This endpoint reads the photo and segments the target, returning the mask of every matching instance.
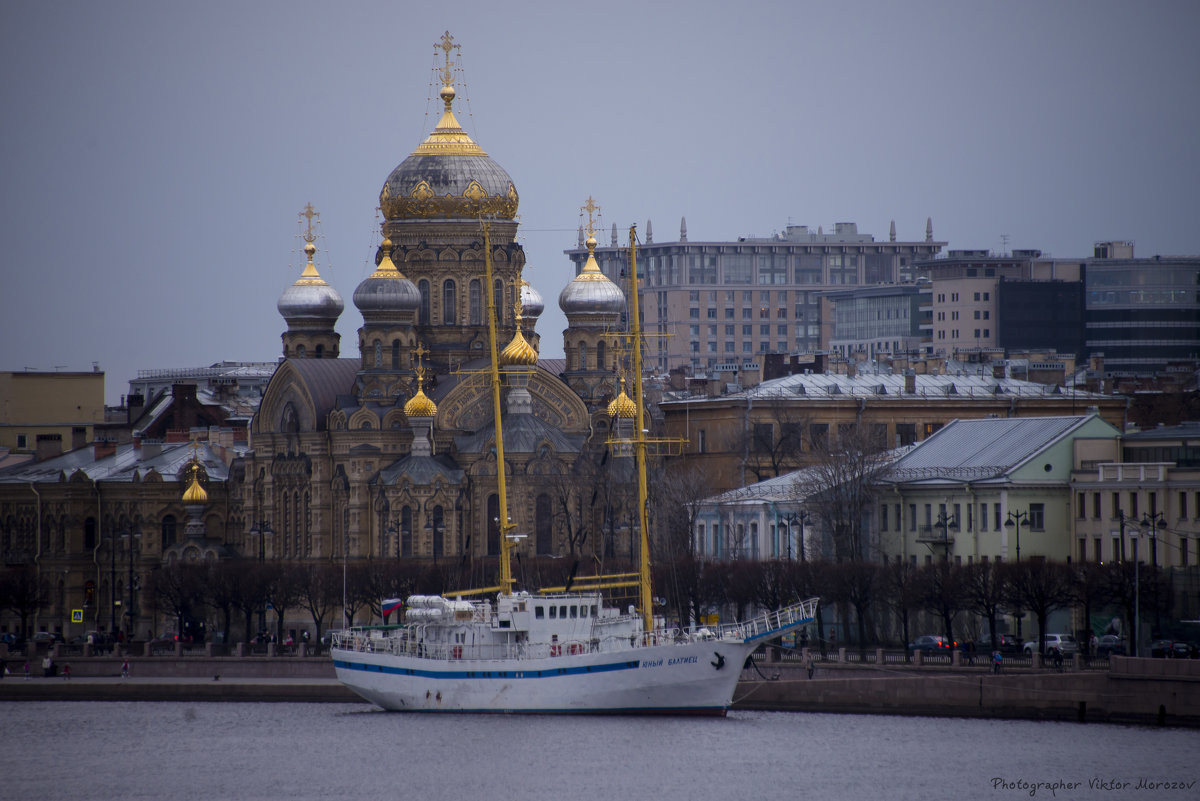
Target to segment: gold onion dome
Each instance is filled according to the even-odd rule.
[[[424,394],[423,389],[419,388],[417,392],[404,406],[403,410],[406,417],[435,417],[437,410],[436,404],[429,397]]]
[[[511,178],[461,127],[451,108],[456,92],[453,87],[448,55],[447,66],[442,75],[444,85],[439,94],[445,108],[435,129],[412,153],[391,172],[381,190],[379,202],[387,220],[442,218],[474,219],[481,215],[511,221],[516,215],[519,198]],[[448,34],[435,48],[449,50],[455,46]]]
[[[625,297],[620,288],[601,272],[593,254],[597,244],[594,236],[589,236],[586,242],[588,257],[583,269],[560,293],[559,304],[562,311],[567,315],[594,314],[602,315],[619,314],[625,310]]]
[[[390,317],[393,313],[414,311],[419,307],[421,300],[420,293],[416,286],[397,269],[391,258],[392,242],[388,239],[384,239],[381,246],[382,256],[375,272],[360,283],[353,294],[353,303],[365,316],[373,319]]]
[[[301,276],[289,287],[284,291],[277,302],[277,310],[287,320],[305,320],[336,321],[344,309],[344,302],[340,294],[321,277],[314,266],[313,259],[316,248],[312,241],[307,241],[304,249],[307,256],[307,262]]]
[[[518,328],[513,338],[500,354],[499,361],[501,366],[531,366],[536,365],[538,358],[537,352],[528,342]]]
[[[202,505],[207,503],[208,498],[207,493],[200,484],[194,470],[192,476],[190,483],[183,493],[182,500],[185,505]]]
[[[618,396],[609,403],[607,411],[609,416],[624,419],[631,419],[636,417],[637,406],[625,392],[623,386]]]

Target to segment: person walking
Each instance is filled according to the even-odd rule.
[[[66,663],[63,670],[64,680],[70,680],[71,676],[71,669],[69,663]]]
[[[26,660],[23,665],[24,675],[25,680],[31,680],[31,674],[30,665],[28,660]]]
[[[992,672],[995,674],[999,674],[1001,670],[1002,656],[1001,652],[998,650],[994,650],[992,656],[993,667]]]
[[[128,658],[125,658],[122,664],[121,675],[123,679],[127,679],[129,675],[129,665]]]

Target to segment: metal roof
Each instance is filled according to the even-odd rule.
[[[1093,416],[1073,416],[954,420],[915,447],[889,469],[885,480],[898,482],[929,479],[976,480],[999,476],[1011,470],[1062,437],[1081,426]]]
[[[95,448],[91,446],[80,448],[40,462],[28,463],[0,472],[0,483],[54,482],[68,479],[78,471],[82,471],[91,481],[130,482],[141,480],[153,470],[167,481],[175,481],[192,457],[191,442],[163,443],[160,453],[146,458],[146,453],[154,453],[158,447],[136,447],[132,442],[116,446],[115,453],[95,459]],[[228,477],[228,467],[222,457],[205,442],[200,442],[197,455],[211,481],[225,481]]]

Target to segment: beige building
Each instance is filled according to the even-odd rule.
[[[104,423],[104,373],[97,369],[91,372],[0,372],[0,446],[17,453],[40,455],[41,458],[77,448],[94,440],[94,426]]]

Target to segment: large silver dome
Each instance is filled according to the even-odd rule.
[[[337,290],[324,281],[318,273],[312,259],[316,247],[309,241],[305,247],[308,258],[306,266],[300,278],[283,292],[277,302],[277,310],[287,321],[324,321],[335,322],[344,309],[344,302]]]
[[[375,272],[359,284],[353,295],[353,302],[366,319],[380,320],[390,318],[394,316],[410,314],[419,308],[421,301],[420,292],[412,281],[403,276],[394,265],[390,256],[391,246],[390,240],[383,240],[383,256]]]
[[[625,297],[622,290],[600,271],[594,257],[594,251],[596,244],[594,237],[589,237],[586,243],[589,251],[588,258],[583,269],[560,293],[559,302],[560,308],[569,317],[576,315],[610,315],[624,313],[626,306]]]

